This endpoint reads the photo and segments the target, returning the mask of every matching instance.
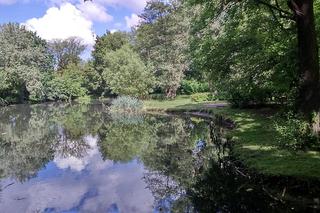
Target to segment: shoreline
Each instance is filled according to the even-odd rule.
[[[276,177],[280,176],[302,180],[309,180],[320,181],[320,152],[311,150],[305,151],[293,151],[280,148],[277,143],[277,133],[273,126],[274,112],[268,108],[254,109],[233,109],[227,104],[222,107],[213,107],[216,102],[196,103],[192,103],[185,97],[185,101],[178,100],[166,101],[150,100],[145,102],[145,109],[147,112],[168,113],[181,113],[211,119],[216,115],[222,116],[228,125],[226,137],[229,137],[234,142],[233,149],[233,153],[236,159],[240,160],[247,168],[260,174]],[[220,105],[222,102],[218,102]]]

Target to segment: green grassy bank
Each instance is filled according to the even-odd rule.
[[[246,166],[261,173],[269,175],[273,175],[292,176],[298,178],[320,178],[320,152],[314,151],[308,151],[304,152],[300,151],[291,151],[277,147],[277,133],[273,125],[274,119],[274,115],[262,109],[258,110],[251,110],[233,109],[228,106],[221,108],[214,107],[217,103],[219,106],[222,102],[198,103],[192,102],[189,97],[183,96],[171,101],[163,101],[153,100],[145,101],[145,109],[151,111],[173,112],[192,111],[199,111],[206,112],[210,114],[219,114],[234,121],[236,125],[236,127],[228,133],[233,139],[235,141],[234,152],[237,158],[241,160]]]

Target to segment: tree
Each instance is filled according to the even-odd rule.
[[[42,39],[32,32],[25,29],[25,27],[18,24],[8,23],[0,26],[0,97],[10,102],[22,102],[28,100],[37,101],[42,100],[45,96],[44,92],[43,81],[46,75],[50,74],[52,67],[52,58],[48,50],[46,41]]]
[[[105,53],[104,58],[104,63],[106,65],[102,74],[103,79],[107,82],[108,87],[111,89],[114,94],[123,95],[127,95],[137,97],[144,97],[151,92],[154,82],[154,78],[148,66],[145,65],[141,60],[138,54],[133,51],[127,44],[121,48],[115,51]]]
[[[186,58],[186,52],[188,40],[188,20],[187,13],[181,2],[182,1],[171,1],[170,3],[166,3],[163,1],[158,0],[148,2],[146,7],[141,16],[142,20],[135,33],[136,34],[135,45],[143,59],[147,61],[153,65],[155,74],[158,80],[158,85],[164,92],[168,98],[175,98],[177,90],[180,86],[181,81],[188,66]]]
[[[118,50],[119,49],[124,45],[129,44],[129,38],[130,38],[128,33],[119,31],[112,33],[108,30],[105,34],[100,37],[98,36],[95,43],[93,53],[92,51],[93,62],[93,66],[97,73],[101,76],[105,67],[107,66],[104,59],[106,53]],[[102,93],[102,95],[106,92],[107,88],[107,84],[103,78],[102,79],[99,89],[98,87],[98,92]]]
[[[213,20],[211,26],[202,20],[207,18],[197,14],[194,19],[190,49],[192,57],[193,67],[204,72],[212,87],[221,95],[235,105],[240,106],[244,106],[250,104],[258,104],[273,100],[289,99],[296,87],[297,75],[296,61],[295,57],[296,51],[295,47],[296,41],[291,30],[284,30],[276,24],[271,14],[265,12],[265,8],[256,7],[249,4],[240,5],[242,6],[230,8],[227,13],[221,19]],[[203,10],[207,10],[199,8],[199,13],[202,14]]]
[[[89,61],[79,66],[79,68],[84,79],[84,87],[88,90],[89,94],[96,95],[100,95],[99,92],[100,87],[102,83],[102,78],[101,76],[94,67],[93,62],[91,61]]]
[[[311,120],[312,112],[317,111],[318,113],[320,108],[319,77],[319,62],[318,47],[313,6],[313,0],[290,0],[287,7],[287,2],[275,0],[274,5],[271,1],[257,0],[255,1],[249,0],[238,2],[233,1],[223,2],[219,2],[206,0],[198,1],[191,0],[192,3],[200,3],[203,9],[202,16],[207,18],[206,23],[209,23],[208,20],[218,20],[223,23],[224,17],[231,10],[241,5],[256,3],[265,7],[270,11],[274,21],[278,24],[283,27],[284,21],[291,21],[295,23],[296,27],[296,31],[298,54],[299,71],[297,74],[299,84],[298,87],[298,93],[296,97],[295,102],[299,111],[303,113],[308,120]],[[262,11],[260,12],[264,13],[266,12]]]
[[[78,65],[81,60],[80,56],[86,48],[86,47],[87,46],[82,43],[81,39],[75,37],[71,37],[69,38],[64,40],[60,39],[56,39],[50,42],[50,51],[54,57],[55,67],[56,70],[61,70],[65,68],[70,64],[74,64]]]
[[[47,98],[50,100],[71,100],[75,98],[85,96],[88,92],[86,88],[85,87],[85,80],[83,74],[83,70],[79,68],[80,67],[74,64],[69,64],[66,68],[55,73],[54,74],[52,78],[47,84]]]

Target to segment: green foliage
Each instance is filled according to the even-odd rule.
[[[129,45],[130,35],[126,32],[116,32],[112,33],[108,31],[105,34],[99,37],[99,35],[97,38],[94,46],[94,50],[92,51],[93,63],[93,67],[95,71],[100,77],[100,81],[99,85],[95,91],[94,94],[105,96],[103,95],[108,94],[111,92],[109,86],[108,88],[106,80],[102,77],[102,73],[105,71],[104,70],[108,65],[108,61],[105,60],[105,55],[115,51],[119,49],[125,45]]]
[[[168,98],[174,98],[186,71],[188,67],[187,58],[188,30],[189,21],[188,12],[181,1],[174,1],[166,2],[158,0],[148,2],[143,13],[141,15],[142,20],[135,32],[135,46],[143,59],[153,65],[153,72],[154,72],[158,82],[157,86],[165,93]]]
[[[182,80],[181,85],[179,89],[181,94],[192,95],[190,94],[199,93],[207,92],[209,91],[209,87],[208,83],[199,82],[199,81],[192,79],[190,80]]]
[[[50,117],[47,111],[39,109],[39,107],[30,107],[23,105],[16,105],[18,106],[2,108],[0,112],[0,160],[0,171],[4,177],[16,179],[20,181],[25,181],[32,177],[36,176],[38,171],[46,165],[46,163],[53,159],[52,145],[59,139],[56,136],[56,130],[53,126],[49,127],[50,125],[49,121]]]
[[[293,114],[294,113],[288,113],[285,118],[281,117],[276,120],[275,124],[275,128],[279,134],[278,141],[280,147],[287,148],[295,150],[304,150],[313,146],[316,145],[317,139],[312,133],[312,129],[309,122],[308,122],[304,119],[303,118]]]
[[[129,34],[125,32],[121,32],[119,31],[112,33],[108,31],[103,35],[101,37],[97,36],[96,42],[94,46],[94,50],[92,53],[94,59],[95,65],[99,65],[103,64],[104,59],[104,55],[106,52],[115,51],[119,49],[123,46],[129,44]]]
[[[142,111],[143,109],[143,102],[136,98],[127,96],[122,96],[118,97],[112,101],[110,109],[111,111],[122,112],[138,113]]]
[[[78,97],[85,96],[87,93],[87,89],[83,86],[84,84],[84,79],[82,75],[82,73],[78,66],[71,64],[65,69],[58,72],[54,74],[52,80],[48,83],[47,94],[47,98],[50,100],[70,100]]]
[[[82,96],[76,99],[77,103],[82,104],[86,104],[84,105],[90,104],[91,100],[91,97],[87,95],[83,96]]]
[[[95,95],[99,95],[99,91],[101,91],[101,89],[103,81],[101,76],[94,67],[93,63],[90,61],[81,66],[79,66],[80,71],[81,69],[81,74],[83,77],[84,82],[83,85],[88,91],[89,94]]]
[[[127,95],[137,97],[143,97],[147,96],[152,89],[154,82],[154,78],[150,71],[150,68],[143,63],[140,58],[138,54],[133,51],[127,44],[121,48],[115,51],[109,52],[105,54],[104,59],[107,65],[104,69],[102,75],[103,79],[107,82],[108,87],[111,89],[114,94],[123,95]]]
[[[108,122],[104,127],[99,130],[99,136],[101,139],[99,143],[101,152],[105,158],[110,159],[114,161],[127,162],[131,161],[143,153],[148,149],[149,145],[153,143],[155,139],[155,127],[146,122],[142,118],[142,122],[133,123],[130,121],[128,122],[124,120],[112,122]]]
[[[211,93],[196,93],[192,95],[191,96],[191,100],[194,102],[201,102],[212,101],[216,100],[215,96]]]
[[[44,76],[51,72],[52,68],[52,58],[48,51],[46,42],[39,37],[34,33],[25,29],[26,28],[18,24],[8,23],[0,26],[0,98],[10,103],[15,102],[21,102],[29,100],[34,101],[39,101],[44,100],[45,96],[44,91]]]
[[[62,40],[60,39],[56,39],[50,42],[49,47],[50,52],[53,56],[56,70],[59,70],[64,69],[70,64],[77,64],[81,62],[81,60],[80,56],[86,48],[86,45],[82,44],[82,43],[81,39],[74,37],[70,37],[70,38]]]
[[[196,13],[193,19],[192,26],[192,34],[190,46],[191,55],[194,69],[202,70],[215,91],[225,94],[226,98],[236,105],[241,106],[269,101],[272,98],[277,98],[284,97],[288,100],[296,86],[297,78],[297,58],[296,60],[297,45],[295,37],[295,31],[290,29],[292,23],[285,21],[277,22],[265,7],[259,7],[246,1],[237,4],[231,5],[219,17],[219,3],[212,1],[204,1],[197,6],[193,6]]]

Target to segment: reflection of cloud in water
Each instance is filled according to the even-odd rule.
[[[26,183],[21,184],[17,183],[7,188],[0,203],[1,212],[41,212],[45,211],[52,212],[70,211],[77,212],[107,212],[116,208],[121,212],[138,212],[136,213],[152,212],[152,207],[154,200],[150,191],[146,189],[146,185],[142,179],[144,171],[144,167],[135,161],[125,164],[114,164],[111,160],[103,161],[100,155],[97,145],[97,138],[91,137],[86,137],[85,140],[90,146],[86,156],[81,159],[70,157],[65,158],[55,157],[53,163],[48,164],[47,168],[41,171],[39,177],[33,179]],[[11,180],[6,180],[1,183],[9,182]]]
[[[62,169],[66,169],[69,168],[72,170],[80,172],[81,171],[86,167],[89,162],[91,157],[95,155],[99,152],[97,144],[97,137],[87,136],[86,138],[85,136],[85,141],[87,144],[89,148],[88,150],[85,150],[87,154],[81,158],[79,158],[74,156],[64,157],[62,156],[58,153],[56,153],[54,160],[53,160],[58,167]]]

